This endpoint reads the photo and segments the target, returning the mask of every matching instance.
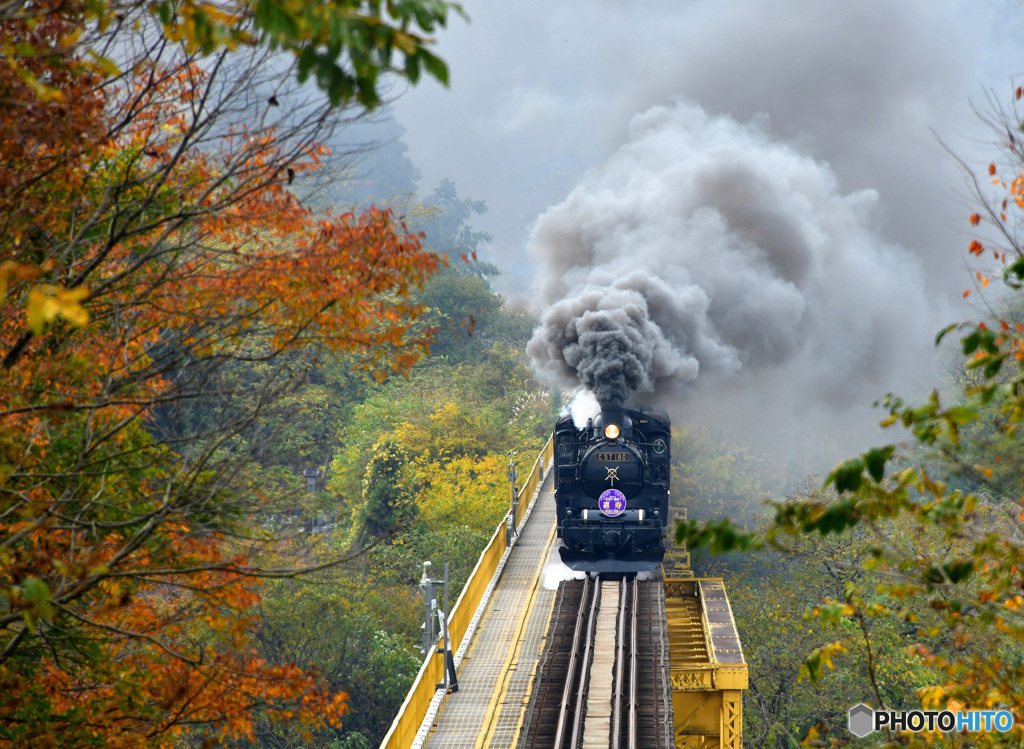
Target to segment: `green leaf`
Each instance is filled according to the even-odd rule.
[[[832,601],[821,604],[818,608],[818,618],[821,623],[825,625],[836,625],[843,617],[843,604]]]
[[[162,24],[166,26],[170,24],[172,19],[172,10],[170,2],[160,2],[156,7],[157,14]]]
[[[833,483],[838,493],[858,491],[862,483],[862,476],[865,466],[862,458],[855,458],[846,461],[837,466],[827,478],[825,482],[826,486]]]
[[[989,385],[981,390],[980,402],[982,406],[987,405],[993,400],[999,389],[997,385]]]
[[[864,462],[869,473],[876,482],[880,482],[884,477],[885,464],[892,456],[895,450],[895,446],[891,445],[881,448],[874,448],[868,451],[864,456]]]
[[[969,355],[980,349],[990,353],[998,353],[999,349],[995,343],[997,336],[995,332],[979,325],[972,333],[962,338],[963,352],[965,355]]]
[[[118,66],[110,59],[104,56],[96,56],[95,61],[100,67],[105,74],[111,77],[115,77],[119,76],[121,72]]]
[[[410,55],[406,57],[405,66],[405,72],[406,76],[412,83],[416,83],[418,81],[420,72],[419,63],[419,58],[415,55]]]
[[[976,329],[976,330],[962,339],[963,355],[970,355],[977,349],[981,341],[981,331]]]
[[[963,425],[975,420],[978,416],[977,411],[969,406],[956,406],[951,408],[946,412],[946,416],[949,420],[958,425]]]
[[[298,65],[297,76],[300,83],[304,82],[308,77],[313,67],[317,61],[316,51],[311,46],[305,46],[298,57]]]
[[[33,577],[27,579],[23,586],[23,596],[26,601],[35,604],[48,602],[52,600],[52,595],[50,590],[46,584],[37,578]]]
[[[816,520],[808,523],[808,529],[817,529],[822,536],[828,535],[830,533],[840,534],[849,527],[856,525],[860,516],[856,509],[850,502],[836,502],[828,506],[822,515]]]
[[[973,573],[974,569],[974,565],[973,561],[968,559],[957,562],[952,562],[945,565],[947,574],[953,583],[959,583],[968,579]]]
[[[969,335],[964,336],[962,340],[964,344],[964,356],[968,356],[980,348],[991,353],[998,353],[999,348],[995,343],[996,336],[994,332],[985,328],[977,327],[974,332]]]
[[[690,521],[683,523],[677,523],[675,535],[677,545],[685,542],[690,549],[707,548],[714,555],[736,551],[747,551],[761,547],[761,540],[731,524],[730,520],[724,519],[703,524],[696,521]]]
[[[1000,355],[989,359],[983,371],[985,378],[990,379],[994,378],[999,372],[1005,360],[1004,356]]]
[[[958,584],[967,580],[972,576],[974,569],[974,562],[969,559],[945,563],[940,566],[930,566],[922,573],[922,579],[931,587],[945,585],[947,581],[953,584]]]
[[[52,600],[52,593],[46,584],[40,579],[34,577],[26,579],[22,587],[22,597],[28,605],[24,608],[22,615],[30,632],[34,632],[37,624],[40,619],[52,617],[53,613]]]
[[[1017,258],[1014,262],[1007,266],[1004,272],[1004,278],[1011,276],[1015,276],[1019,279],[1024,280],[1024,256],[1022,256]]]
[[[945,328],[940,331],[936,336],[935,341],[935,345],[938,346],[946,335],[957,328],[957,324],[951,324]]]
[[[448,68],[443,60],[424,49],[420,49],[420,59],[426,71],[446,87],[449,85],[449,77]]]

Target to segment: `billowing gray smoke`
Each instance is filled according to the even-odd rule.
[[[561,386],[585,385],[604,407],[624,404],[635,394],[648,402],[672,400],[723,385],[765,399],[841,408],[903,384],[901,377],[926,349],[938,321],[918,261],[907,251],[872,231],[873,190],[842,195],[830,167],[769,138],[767,122],[741,124],[726,117],[712,117],[693,104],[656,107],[634,118],[627,143],[564,200],[541,216],[532,233],[531,250],[542,268],[541,295],[547,311],[527,350],[544,378]]]
[[[691,329],[705,318],[707,299],[697,287],[684,288],[678,296],[667,284],[643,271],[633,271],[620,278],[608,277],[606,287],[584,286],[576,296],[554,304],[544,319],[544,327],[530,343],[529,352],[535,361],[544,362],[560,382],[572,383],[575,379],[593,392],[602,407],[622,406],[634,392],[654,393],[658,382],[673,378],[686,382],[696,378],[700,369],[700,360],[686,343],[691,341],[699,346],[710,340]],[[679,327],[661,326],[668,319],[679,321]],[[713,352],[706,350],[707,358],[711,362]],[[727,359],[732,352],[721,350]]]

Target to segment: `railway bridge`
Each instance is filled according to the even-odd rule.
[[[551,478],[552,444],[548,442],[516,497],[508,519],[497,527],[447,620],[451,654],[447,665],[457,673],[458,691],[447,688],[443,636],[435,653],[426,659],[380,749],[466,748],[555,749],[739,749],[742,745],[742,692],[747,686],[747,666],[722,580],[693,578],[685,550],[667,556],[664,573],[645,579],[608,577],[561,580],[551,578],[563,569],[557,551],[554,498]]]

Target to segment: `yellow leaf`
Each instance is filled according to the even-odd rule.
[[[113,61],[106,57],[97,54],[93,51],[90,50],[89,53],[98,68],[106,75],[110,77],[117,77],[121,72],[118,66]]]
[[[55,101],[60,102],[64,102],[64,94],[60,90],[48,86],[42,83],[38,78],[25,68],[19,65],[15,69],[15,71],[25,84],[32,88],[38,99],[43,102]]]
[[[52,322],[59,316],[63,317],[73,324],[83,328],[89,321],[88,312],[80,303],[89,297],[88,289],[83,287],[67,290],[50,284],[43,284],[33,288],[29,291],[26,313],[30,330],[36,335],[40,335],[48,324]]]

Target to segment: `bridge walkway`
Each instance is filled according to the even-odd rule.
[[[551,472],[543,483],[530,517],[512,551],[458,672],[459,691],[446,697],[424,746],[430,749],[451,749],[476,747],[513,748],[516,744],[547,633],[556,591],[544,586],[544,570],[549,564],[560,565],[555,534],[555,507]]]

